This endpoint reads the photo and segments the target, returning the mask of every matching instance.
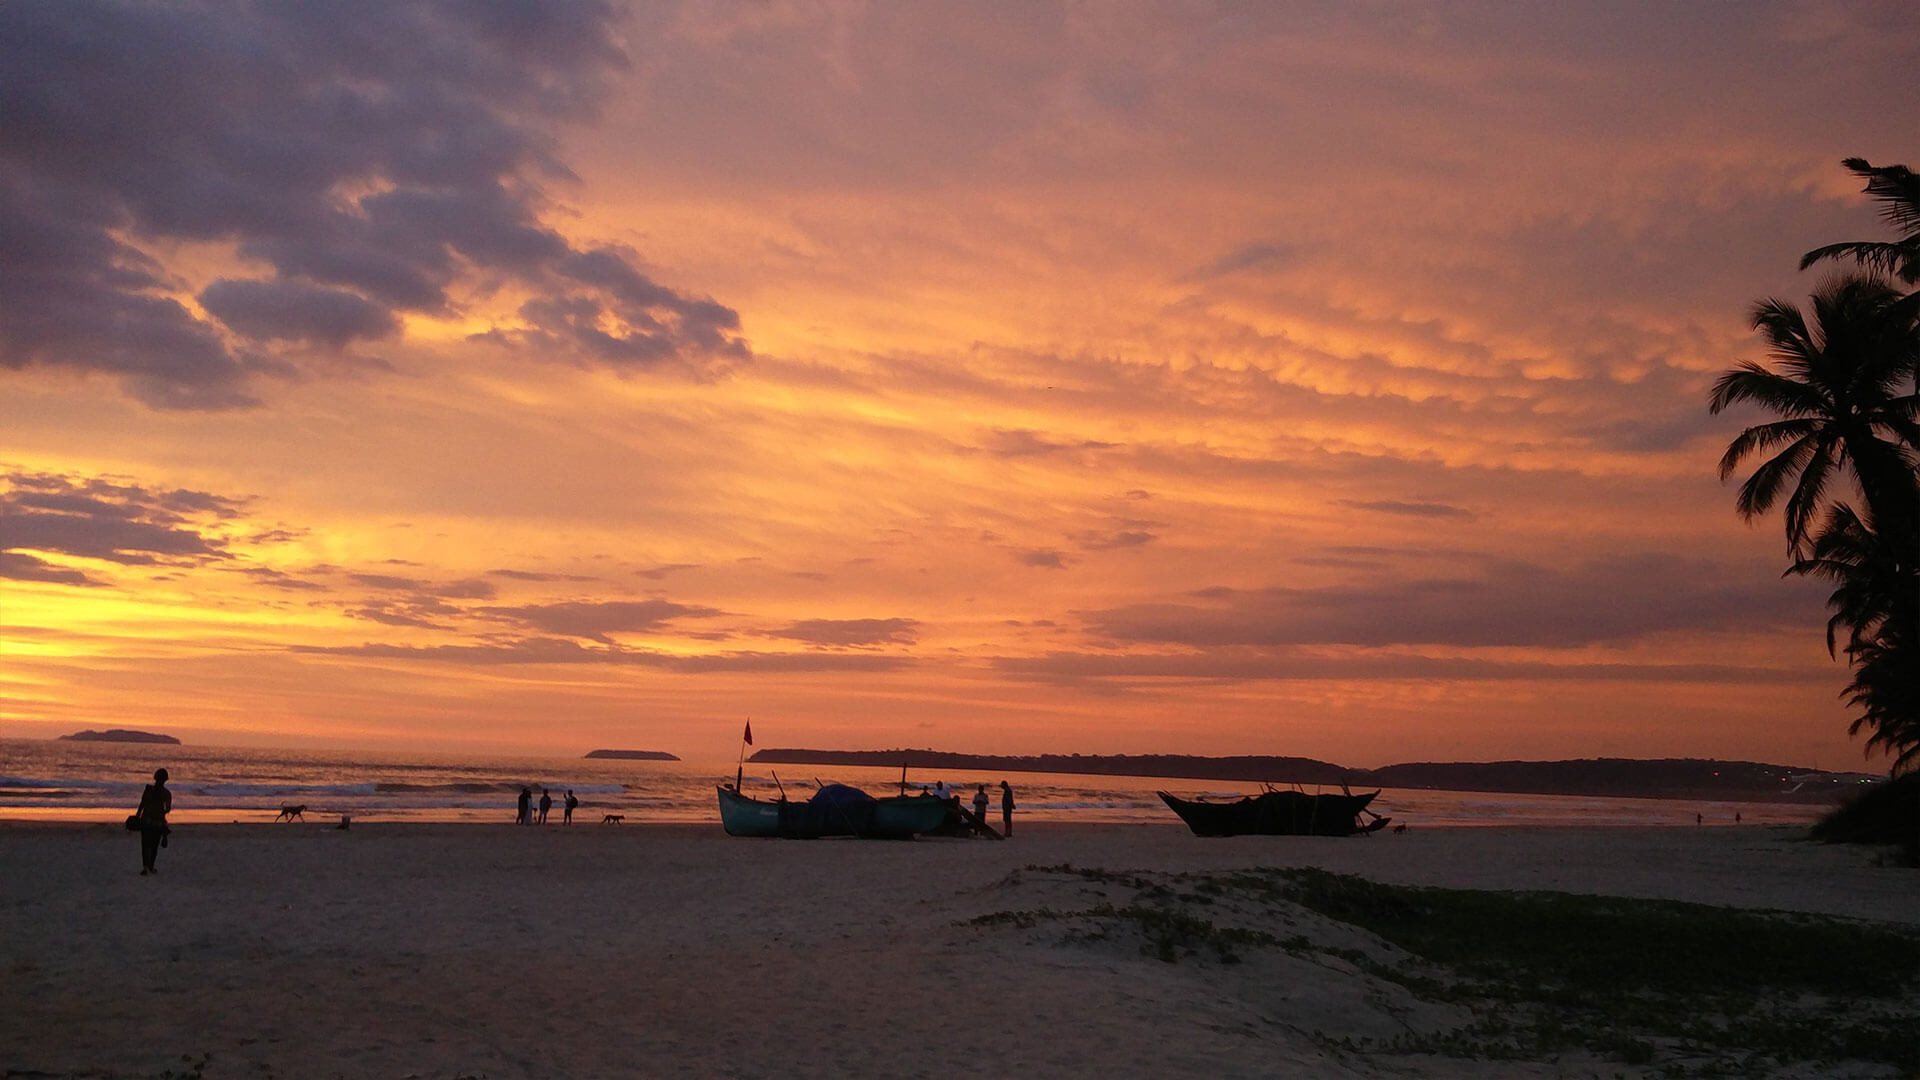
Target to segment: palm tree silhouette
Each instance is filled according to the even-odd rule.
[[[1813,542],[1810,553],[1789,567],[1788,575],[1818,577],[1836,585],[1827,602],[1832,613],[1826,630],[1829,653],[1837,655],[1840,630],[1848,630],[1847,651],[1852,655],[1904,612],[1898,611],[1906,592],[1898,587],[1899,569],[1890,547],[1863,521],[1853,508],[1845,503],[1834,506]]]
[[[1724,481],[1749,457],[1775,451],[1740,487],[1735,506],[1747,520],[1764,514],[1786,493],[1785,528],[1790,550],[1797,559],[1806,556],[1810,529],[1837,484],[1852,480],[1864,498],[1870,529],[1904,555],[1897,561],[1912,565],[1918,469],[1911,448],[1920,446],[1920,398],[1910,389],[1917,343],[1913,320],[1900,294],[1875,277],[1850,277],[1831,282],[1812,296],[1812,320],[1789,302],[1769,298],[1754,308],[1753,325],[1768,342],[1778,370],[1749,360],[1722,374],[1712,388],[1709,405],[1715,415],[1736,403],[1754,403],[1783,418],[1747,428],[1734,439],[1720,461],[1719,474]]]
[[[1788,573],[1829,579],[1836,586],[1827,603],[1832,612],[1827,635],[1829,652],[1835,654],[1840,629],[1848,630],[1846,649],[1854,676],[1844,692],[1848,704],[1861,710],[1848,729],[1853,736],[1868,732],[1867,751],[1884,750],[1893,758],[1892,773],[1920,768],[1920,659],[1920,584],[1909,571],[1904,577],[1895,548],[1883,541],[1847,504],[1834,506],[1814,542],[1810,556],[1797,562]]]
[[[1859,241],[1825,245],[1802,256],[1800,267],[1803,271],[1816,262],[1827,259],[1852,258],[1865,268],[1896,277],[1909,285],[1920,283],[1920,177],[1903,165],[1877,167],[1860,158],[1848,158],[1843,163],[1846,168],[1866,180],[1865,192],[1882,203],[1881,216],[1901,234],[1899,239],[1889,242]]]
[[[1709,406],[1715,415],[1734,403],[1757,404],[1780,418],[1745,429],[1729,446],[1719,465],[1723,482],[1749,458],[1770,454],[1742,484],[1735,505],[1746,519],[1762,515],[1785,496],[1785,532],[1794,562],[1787,573],[1832,581],[1826,642],[1835,654],[1843,628],[1852,677],[1842,696],[1859,711],[1849,733],[1868,732],[1867,751],[1883,750],[1893,757],[1892,772],[1920,771],[1920,384],[1920,289],[1902,296],[1882,275],[1920,285],[1920,178],[1905,166],[1877,167],[1852,157],[1844,165],[1866,181],[1865,191],[1881,203],[1881,215],[1900,234],[1895,241],[1835,243],[1806,253],[1800,268],[1828,259],[1852,259],[1864,273],[1827,283],[1811,297],[1811,318],[1794,305],[1772,298],[1755,306],[1752,323],[1770,345],[1776,368],[1748,361],[1724,373],[1713,385]],[[1835,498],[1836,487],[1858,491],[1863,509]]]

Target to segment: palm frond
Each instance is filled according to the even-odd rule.
[[[1709,411],[1716,415],[1732,404],[1742,402],[1755,404],[1769,411],[1791,418],[1817,415],[1829,411],[1829,402],[1813,387],[1804,382],[1775,372],[1755,362],[1744,361],[1720,376],[1713,385],[1709,400]]]
[[[1833,442],[1822,440],[1817,443],[1817,449],[1807,460],[1800,472],[1799,480],[1785,507],[1785,524],[1787,540],[1796,552],[1804,545],[1811,525],[1819,511],[1836,464],[1837,448]]]
[[[1920,283],[1920,178],[1905,165],[1875,166],[1862,158],[1847,158],[1842,165],[1865,181],[1864,192],[1880,203],[1880,216],[1901,235],[1893,242],[1852,242],[1828,245],[1809,252],[1801,258],[1801,270],[1823,259],[1851,259],[1863,267],[1895,277],[1909,284]]]
[[[1741,486],[1736,497],[1736,508],[1743,518],[1750,519],[1765,514],[1777,500],[1791,478],[1806,468],[1809,461],[1817,455],[1818,443],[1813,435],[1802,437],[1771,459],[1761,465]]]
[[[1820,344],[1797,305],[1777,298],[1768,298],[1756,303],[1751,313],[1751,325],[1769,342],[1776,357],[1790,365],[1804,365],[1820,351]]]
[[[1905,165],[1874,166],[1862,158],[1850,158],[1843,161],[1844,166],[1866,181],[1865,192],[1881,202],[1883,219],[1896,228],[1908,234],[1920,233],[1920,178]]]
[[[1855,241],[1825,245],[1808,252],[1802,256],[1798,269],[1805,270],[1820,261],[1831,259],[1851,259],[1867,270],[1913,283],[1920,274],[1920,245],[1909,241],[1891,242]]]
[[[1763,424],[1745,429],[1729,446],[1719,465],[1719,477],[1723,482],[1736,470],[1741,462],[1750,455],[1767,451],[1783,442],[1807,436],[1817,430],[1818,422],[1806,417]]]

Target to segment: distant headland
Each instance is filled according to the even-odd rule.
[[[180,745],[181,741],[177,738],[169,735],[124,729],[109,729],[104,731],[86,730],[72,734],[56,737],[61,741],[104,742],[160,744]]]
[[[596,749],[584,754],[586,758],[660,761],[677,761],[681,760],[677,755],[661,751],[614,749]]]
[[[1882,777],[1750,762],[1703,759],[1587,759],[1552,761],[1428,762],[1397,764],[1374,769],[1352,768],[1310,758],[1248,755],[1227,757],[1184,755],[976,755],[916,749],[861,751],[769,749],[754,752],[747,761],[766,764],[807,764],[1095,775],[1121,775],[1251,783],[1300,784],[1541,794],[1754,801],[1829,802],[1861,783]]]

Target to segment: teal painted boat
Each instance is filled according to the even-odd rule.
[[[905,839],[939,829],[947,820],[949,803],[924,794],[876,798],[844,785],[829,784],[805,801],[752,799],[724,785],[716,788],[723,829],[732,836],[803,838],[850,836],[866,838]]]

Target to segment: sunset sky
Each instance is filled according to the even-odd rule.
[[[1365,766],[1420,759],[1707,756],[1878,769],[1849,737],[1818,584],[1789,582],[1779,520],[1742,523],[1714,466],[1752,414],[1707,415],[1707,386],[1720,369],[1765,355],[1746,322],[1758,298],[1804,299],[1828,271],[1795,272],[1809,247],[1886,234],[1841,158],[1920,163],[1920,6],[1890,3],[788,4],[130,4],[9,1],[0,24],[0,737],[136,726],[206,743],[556,752],[615,745],[730,757],[748,716],[761,746],[1294,754]]]

